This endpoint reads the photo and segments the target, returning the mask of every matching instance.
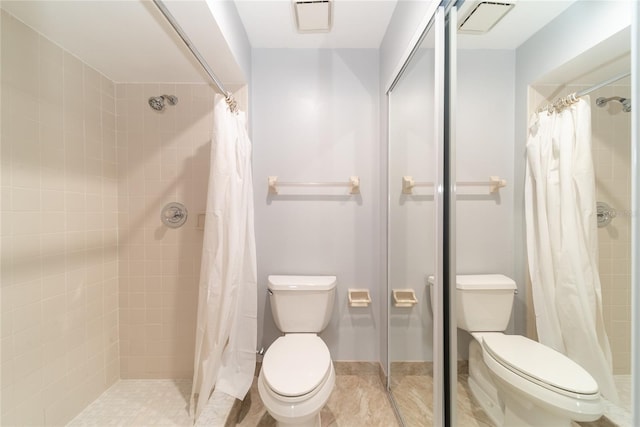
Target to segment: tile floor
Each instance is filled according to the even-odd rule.
[[[429,427],[433,425],[433,414],[432,409],[433,395],[432,366],[428,364],[417,362],[401,363],[392,363],[391,387],[393,399],[398,407],[405,426],[410,427]],[[472,397],[467,384],[467,372],[466,363],[458,367],[460,373],[458,377],[457,425],[467,427],[492,427],[493,425],[489,419]]]
[[[369,426],[392,427],[399,426],[390,402],[376,369],[367,368],[366,363],[355,370],[340,364],[336,366],[336,381],[335,388],[327,404],[321,412],[321,427],[360,427]],[[260,427],[275,426],[275,420],[268,414],[259,397],[256,380],[254,381],[248,398],[243,402],[238,419],[237,427]]]
[[[191,385],[191,380],[120,380],[67,425],[71,427],[102,426],[193,426],[187,410]],[[387,427],[399,426],[379,376],[372,368],[352,369],[338,363],[335,389],[322,413],[322,427],[360,427],[364,426]],[[394,400],[401,409],[406,427],[432,426],[431,402],[432,392],[430,375],[407,375],[394,384]],[[248,397],[240,407],[236,426],[244,427],[256,427],[275,426],[275,422],[262,405],[255,380]],[[462,427],[490,427],[491,423],[471,397],[466,382],[466,374],[461,374],[459,380],[458,425]],[[608,407],[607,412],[612,422],[586,423],[585,427],[615,426],[630,427],[630,376],[615,376],[621,395],[621,407]],[[234,403],[234,399],[223,394],[215,394],[199,420],[197,426],[223,427]]]
[[[191,380],[121,380],[108,390],[68,424],[68,427],[107,426],[193,426],[187,410],[191,387]],[[322,427],[334,426],[347,427],[375,426],[396,427],[398,423],[377,371],[367,367],[354,370],[343,366],[337,368],[335,389],[322,412]],[[268,414],[259,397],[255,380],[248,397],[242,404],[238,416],[237,426],[253,427],[275,426],[275,420]],[[234,400],[228,401],[207,406],[198,421],[197,426],[223,427]]]
[[[433,397],[431,368],[420,363],[400,363],[392,364],[392,372],[396,372],[391,381],[392,395],[406,427],[428,427],[433,426],[431,404]],[[573,423],[573,427],[631,427],[631,380],[630,375],[614,375],[616,385],[620,395],[619,406],[605,401],[605,417],[590,423]],[[493,424],[472,396],[467,382],[468,376],[465,365],[459,367],[458,386],[457,419],[458,425],[462,427],[493,427]]]

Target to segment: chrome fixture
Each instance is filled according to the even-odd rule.
[[[599,228],[605,227],[610,224],[613,219],[617,216],[617,211],[609,206],[606,202],[597,202],[597,223]]]
[[[150,97],[148,101],[151,108],[157,111],[163,111],[165,106],[165,100],[172,106],[178,104],[178,98],[173,95],[162,95],[155,97]]]
[[[631,72],[624,72],[581,91],[573,93],[557,99],[552,103],[538,109],[538,113],[545,111],[549,114],[556,112],[557,113],[561,111],[565,108],[579,101],[579,98],[601,88],[609,85],[626,77],[630,76]],[[602,98],[596,99],[596,104],[601,107],[609,101]],[[631,107],[630,100],[628,100],[628,104],[629,112]],[[605,100],[597,103],[600,99]]]
[[[164,4],[162,0],[153,0],[154,4],[173,28],[184,44],[190,51],[194,57],[200,64],[211,80],[221,93],[223,94],[231,112],[237,113],[237,103],[231,93],[227,90],[197,49],[173,16]]]
[[[613,96],[608,98],[600,97],[596,99],[596,105],[601,108],[605,106],[610,101],[616,101],[622,104],[622,110],[625,112],[631,112],[631,101],[629,98],[625,98],[617,96]]]
[[[161,221],[167,226],[171,228],[177,228],[183,225],[187,221],[188,212],[186,208],[183,204],[176,202],[171,202],[164,206],[161,212]]]

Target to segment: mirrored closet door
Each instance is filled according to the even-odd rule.
[[[442,425],[442,368],[442,337],[434,336],[434,331],[442,331],[442,303],[432,303],[442,298],[440,287],[442,272],[442,201],[441,196],[443,132],[444,48],[444,9],[440,8],[437,12],[388,95],[389,109],[388,184],[389,199],[388,214],[389,358],[389,387],[393,402],[405,426],[433,426]]]
[[[559,386],[582,397],[576,414],[566,410],[567,419],[590,425],[632,426],[631,384],[632,254],[632,145],[631,46],[632,2],[580,1],[520,2],[505,10],[495,25],[471,31],[466,27],[474,2],[464,2],[457,11],[455,104],[452,147],[456,186],[455,217],[455,278],[450,291],[457,294],[453,327],[457,329],[455,362],[458,368],[456,425],[518,425],[534,417],[548,417],[545,425],[558,424],[541,406],[525,414],[536,397],[519,394],[514,381],[496,379],[496,369],[486,362],[488,353],[510,372],[526,372],[547,385],[545,392]],[[549,366],[565,366],[560,377]],[[460,296],[478,292],[477,299]]]
[[[562,381],[548,367],[566,363],[569,385],[591,402],[585,413],[566,414],[580,425],[633,426],[632,367],[635,362],[632,319],[637,319],[638,272],[637,181],[638,145],[634,86],[632,38],[637,35],[633,1],[577,1],[517,2],[496,14],[496,22],[483,28],[469,27],[471,13],[478,2],[442,2],[440,21],[435,16],[389,93],[388,204],[389,391],[404,426],[452,425],[459,426],[521,425],[528,416],[548,417],[540,425],[555,425],[556,419],[540,410],[526,412],[534,398],[511,399],[516,395],[506,380],[500,385],[484,354],[490,351],[499,365],[509,364],[513,373],[524,360],[534,376],[555,385]],[[561,123],[566,115],[571,125],[568,143],[542,144],[542,133],[563,132],[546,127],[550,121]],[[468,291],[479,291],[480,299],[462,303]],[[557,362],[537,363],[550,357]],[[569,158],[560,152],[569,147]],[[515,357],[511,351],[525,348]]]

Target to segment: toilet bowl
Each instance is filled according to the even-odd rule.
[[[573,421],[594,421],[604,413],[604,403],[595,380],[587,371],[566,356],[542,344],[519,335],[507,335],[503,333],[507,326],[511,313],[516,286],[513,280],[503,275],[493,274],[489,275],[457,275],[456,297],[457,305],[457,327],[470,333],[474,337],[469,346],[469,373],[468,382],[471,393],[495,425],[509,427],[531,426],[550,427],[569,427]]]
[[[571,426],[571,421],[592,421],[598,419],[604,411],[604,404],[599,392],[597,383],[590,374],[579,365],[564,355],[535,341],[519,335],[508,335],[498,332],[472,333],[475,344],[481,346],[482,360],[488,369],[497,390],[497,396],[503,400],[504,414],[495,421],[497,425],[511,426]],[[472,393],[480,402],[483,398],[482,394],[476,395],[477,387],[472,387]]]
[[[328,347],[317,334],[325,328],[330,320],[335,296],[336,276],[268,276],[268,287],[273,317],[277,327],[285,334],[274,341],[265,353],[258,381],[258,391],[265,407],[280,427],[317,427],[321,425],[320,412],[327,402],[335,384],[335,372]]]
[[[265,406],[280,426],[320,426],[320,412],[326,403],[335,385],[335,371],[331,360],[329,351],[324,342],[316,334],[287,334],[274,342],[266,353],[258,381],[259,392]]]

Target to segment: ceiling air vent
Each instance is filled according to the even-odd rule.
[[[304,33],[309,33],[330,32],[332,23],[332,9],[331,0],[322,0],[312,1],[294,0],[293,2],[296,25],[299,32]]]
[[[504,1],[500,2],[484,1],[477,1],[472,3],[468,13],[462,14],[459,23],[458,29],[460,33],[475,34],[484,34],[493,28],[514,6],[514,2]]]

